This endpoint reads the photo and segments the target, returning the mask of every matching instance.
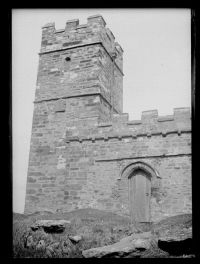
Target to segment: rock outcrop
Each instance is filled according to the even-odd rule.
[[[192,215],[188,214],[183,214],[185,215],[179,215],[172,217],[167,218],[154,225],[152,229],[152,233],[156,236],[157,236],[158,242],[158,247],[172,255],[175,255],[192,254],[193,252],[192,227]]]
[[[39,220],[35,222],[31,227],[32,230],[35,231],[39,229],[43,229],[45,232],[52,233],[59,233],[64,231],[65,230],[65,226],[66,224],[70,224],[70,221],[64,220]]]
[[[74,235],[76,236],[69,236],[69,238],[72,242],[77,243],[82,240],[82,237],[78,235]]]
[[[110,257],[114,258],[121,257],[125,257],[129,255],[130,253],[133,257],[140,256],[140,254],[146,250],[150,249],[150,247],[154,244],[156,244],[155,238],[152,236],[151,232],[143,232],[145,233],[134,234],[130,236],[126,237],[122,239],[118,242],[111,245],[95,248],[83,251],[82,253],[85,258],[95,258]]]
[[[147,258],[151,257],[155,258],[159,257],[182,256],[193,256],[194,254],[193,250],[192,233],[192,216],[189,214],[182,215],[178,215],[173,217],[169,217],[153,225],[151,232],[145,232],[131,235],[122,239],[118,242],[111,245],[96,248],[92,248],[84,251],[82,253],[85,258],[102,258],[106,257],[119,258],[131,258],[140,257],[142,258],[147,257]]]
[[[183,215],[179,215],[167,218],[161,221],[153,226],[152,231],[157,236],[160,241],[167,242],[175,242],[182,241],[188,239],[192,239],[192,215],[188,214],[189,215],[185,214]]]

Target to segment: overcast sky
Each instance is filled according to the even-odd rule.
[[[12,92],[13,140],[13,210],[16,212],[23,212],[24,208],[26,180],[27,174],[33,111],[33,105],[37,75],[37,71],[39,59],[38,53],[40,49],[41,41],[41,27],[48,22],[55,22],[56,29],[63,29],[67,20],[78,19],[80,24],[85,24],[89,15],[101,14],[105,20],[109,29],[113,32],[115,39],[122,47],[124,51],[124,57],[123,108],[124,112],[129,113],[129,120],[141,119],[141,112],[147,110],[158,109],[159,115],[164,115],[173,114],[173,108],[180,107],[191,107],[191,54],[190,9],[13,9],[12,24]]]

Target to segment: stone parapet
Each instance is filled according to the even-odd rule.
[[[42,28],[42,43],[40,53],[41,54],[52,51],[63,50],[72,47],[88,44],[100,42],[104,46],[106,50],[110,55],[117,50],[118,54],[118,58],[122,56],[123,50],[119,44],[119,43],[115,42],[115,38],[113,34],[110,29],[105,27],[106,23],[101,15],[94,15],[96,16],[91,16],[87,18],[87,24],[79,25],[79,19],[67,20],[66,24],[65,29],[56,30],[54,22],[49,23],[45,24]],[[118,67],[122,68],[122,63],[118,63]]]
[[[76,130],[76,137],[71,136],[66,139],[68,143],[72,141],[77,141],[81,142],[85,140],[108,140],[114,138],[120,140],[127,137],[134,138],[143,137],[160,136],[164,137],[171,134],[176,134],[180,136],[183,133],[191,133],[191,121],[190,108],[175,108],[173,115],[162,116],[158,116],[158,110],[153,110],[142,112],[141,120],[135,120],[129,121],[128,113],[120,114],[114,114],[112,120],[108,122],[101,122],[97,123],[94,130],[94,123],[92,131],[89,124],[90,120],[88,118],[88,126],[84,128],[80,126],[78,129],[78,136]]]

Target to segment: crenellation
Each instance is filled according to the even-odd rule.
[[[51,23],[46,23],[43,27],[42,25],[42,29],[50,28],[54,28],[55,30],[55,22],[49,22]]]
[[[64,29],[59,29],[55,31],[55,35],[56,33],[60,34],[58,33],[62,33],[66,30]]]
[[[65,31],[69,31],[75,29],[76,29],[79,24],[79,19],[74,19],[72,20],[68,20],[66,23]]]
[[[131,120],[133,121],[129,121],[128,120],[127,125],[133,126],[134,125],[141,125],[142,123],[142,121],[140,120]]]
[[[122,114],[113,114],[112,118],[112,122],[117,123],[127,123],[129,118],[129,114],[128,113],[124,113]]]
[[[142,114],[141,119],[143,123],[149,122],[153,122],[153,121],[157,120],[158,116],[158,111],[156,110],[150,110],[146,111],[143,111]]]
[[[105,27],[106,23],[102,16],[98,14],[98,15],[89,16],[87,19],[89,25],[94,23],[97,24],[101,25],[101,26]]]
[[[56,30],[55,23],[48,23],[42,27],[43,31],[42,34],[43,44],[41,49],[41,53],[49,51],[64,49],[66,47],[74,46],[80,44],[84,45],[85,44],[101,42],[108,50],[110,53],[114,48],[114,36],[108,28],[104,28],[106,24],[101,15],[94,16],[88,17],[88,21],[87,24],[79,25],[79,19],[68,20],[66,23],[65,29]],[[100,28],[96,28],[96,26],[100,26]]]
[[[165,116],[158,116],[158,117],[157,121],[160,122],[174,121],[174,116],[172,115],[169,115]]]
[[[178,120],[179,119],[186,119],[191,118],[191,114],[190,109],[189,107],[184,107],[180,108],[174,108],[174,119]]]
[[[190,133],[191,129],[190,118],[185,120],[184,126],[180,126],[172,116],[165,116],[159,117],[157,110],[152,110],[144,112],[150,115],[147,115],[152,121],[152,114],[158,118],[153,119],[156,125],[149,131],[149,124],[147,127],[146,124],[148,124],[147,120],[144,121],[144,119],[133,121],[128,121],[127,123],[128,118],[128,114],[118,115],[119,114],[113,115],[112,122],[101,122],[96,124],[95,135],[95,140],[99,140],[99,137],[105,136],[109,139],[113,137],[120,139],[124,137],[132,137],[136,138],[146,136],[144,137],[150,138],[154,136],[158,136],[165,137],[171,134],[176,134],[179,136],[183,133]],[[92,132],[90,126],[85,129],[83,134],[83,129],[79,128],[79,137],[82,141],[86,139],[91,141],[91,138],[87,135],[94,135],[94,128]],[[84,138],[84,134],[88,136]],[[68,137],[66,141],[70,141]],[[160,120],[161,117],[162,123]]]

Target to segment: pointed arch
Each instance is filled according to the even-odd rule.
[[[120,178],[122,185],[126,183],[128,194],[129,208],[130,212],[130,216],[133,221],[142,222],[151,222],[151,207],[152,197],[154,197],[155,191],[158,192],[161,186],[161,178],[156,170],[152,166],[145,162],[141,161],[136,162],[131,162],[128,164],[124,165],[120,172]]]
[[[155,179],[156,178],[160,178],[160,177],[157,171],[154,169],[148,164],[144,162],[138,161],[140,162],[134,162],[129,164],[121,170],[120,177],[121,179],[125,177],[128,178],[131,176],[134,171],[139,169],[145,171],[148,176]]]

